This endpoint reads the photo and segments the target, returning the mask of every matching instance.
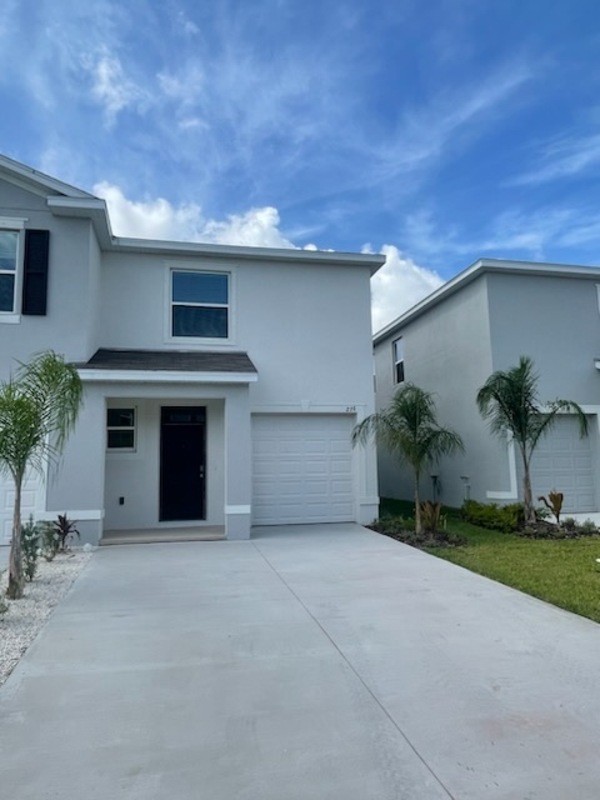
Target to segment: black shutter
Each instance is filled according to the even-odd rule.
[[[46,315],[47,299],[49,238],[49,230],[25,230],[24,269],[22,303],[22,314],[27,315]]]

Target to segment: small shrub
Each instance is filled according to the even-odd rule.
[[[58,552],[60,545],[60,539],[53,522],[47,521],[39,524],[42,555],[48,562],[52,561]]]
[[[421,522],[422,528],[426,531],[432,534],[437,534],[440,524],[442,506],[440,502],[425,501],[420,504]]]
[[[391,515],[389,516],[384,516],[372,523],[370,527],[377,532],[386,533],[390,535],[404,533],[408,531],[414,531],[415,523],[413,519],[408,517],[404,517],[399,515]]]
[[[369,527],[373,530],[403,543],[419,548],[429,548],[459,546],[465,543],[466,539],[460,535],[449,533],[445,530],[445,523],[443,531],[438,528],[435,532],[426,528],[423,522],[423,530],[419,535],[415,531],[415,523],[413,519],[389,515],[374,521]],[[437,515],[438,522],[443,518]]]
[[[34,523],[32,515],[30,515],[28,522],[21,527],[21,541],[23,565],[23,570],[27,579],[31,582],[37,570],[37,562],[40,550],[39,549],[40,532],[38,526]]]
[[[536,519],[544,521],[549,519],[552,513],[546,507],[542,506],[537,506],[534,510]]]
[[[577,530],[578,524],[575,519],[571,517],[568,517],[563,520],[562,524],[562,528],[569,532]]]
[[[471,500],[466,500],[462,507],[462,513],[465,520],[478,526],[507,533],[515,532],[523,526],[524,520],[524,510],[522,504],[518,503],[502,506],[495,504],[486,504]]]
[[[586,519],[583,523],[579,524],[578,529],[581,534],[585,535],[589,535],[593,534],[598,533],[597,527],[591,519]]]

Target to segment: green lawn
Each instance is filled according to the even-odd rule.
[[[429,548],[428,552],[563,608],[600,622],[600,565],[594,560],[600,557],[600,538],[570,540],[530,540],[515,535],[486,530],[464,522],[456,510],[448,509],[446,513],[448,530],[461,535],[467,539],[466,545],[450,548]],[[382,500],[381,512],[411,516],[414,506],[404,501]]]

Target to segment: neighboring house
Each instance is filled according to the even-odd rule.
[[[49,347],[77,364],[84,386],[84,406],[57,473],[44,482],[32,474],[24,492],[23,512],[43,519],[64,511],[77,521],[86,541],[98,541],[104,532],[199,526],[232,538],[248,538],[251,525],[349,521],[368,522],[376,516],[378,504],[374,449],[350,448],[352,426],[374,411],[369,278],[385,261],[381,256],[139,240],[113,236],[104,201],[9,159],[0,156],[0,377],[6,379],[17,365]],[[9,480],[0,482],[0,538],[9,539],[13,493]]]
[[[456,430],[464,440],[465,454],[445,459],[424,478],[424,488],[431,498],[435,486],[443,503],[459,507],[467,496],[480,501],[507,503],[522,499],[521,464],[513,444],[492,436],[476,405],[476,393],[492,372],[516,366],[520,355],[531,356],[538,371],[540,399],[547,402],[559,397],[578,402],[589,416],[590,434],[581,440],[574,416],[563,414],[536,450],[532,464],[532,485],[535,498],[554,488],[565,493],[564,512],[596,512],[600,507],[600,446],[598,421],[600,412],[600,268],[481,259],[375,335],[377,408],[385,407],[400,384],[407,380],[435,393],[440,423]],[[387,453],[379,453],[380,496],[411,498],[410,473],[401,469]]]

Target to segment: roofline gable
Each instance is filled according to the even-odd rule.
[[[66,183],[4,155],[0,154],[0,177],[13,181],[22,187],[48,197],[48,193],[61,195],[72,198],[94,198],[91,194]]]
[[[478,260],[457,275],[452,278],[374,334],[373,341],[374,346],[394,334],[406,325],[486,273],[553,276],[560,277],[588,278],[600,280],[600,267],[560,264],[548,262],[533,262],[483,258]]]

